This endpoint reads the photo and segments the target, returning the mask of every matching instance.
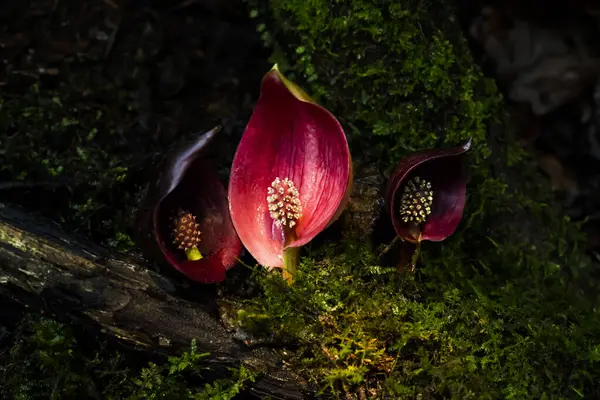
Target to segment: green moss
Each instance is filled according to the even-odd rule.
[[[577,227],[561,214],[541,176],[534,170],[527,154],[515,144],[502,120],[502,102],[491,80],[484,78],[473,62],[462,34],[445,2],[344,0],[270,0],[267,8],[254,7],[251,12],[263,25],[263,38],[275,48],[274,57],[286,74],[299,82],[341,120],[347,132],[355,160],[377,165],[381,171],[388,171],[400,157],[416,150],[459,143],[473,137],[467,206],[461,225],[455,234],[442,243],[424,243],[421,264],[415,273],[401,275],[394,269],[378,265],[374,248],[353,238],[316,249],[305,248],[296,284],[290,289],[276,275],[256,273],[265,294],[239,313],[240,321],[256,331],[274,332],[284,343],[294,343],[287,360],[331,396],[343,398],[348,393],[397,398],[497,398],[524,399],[593,397],[597,380],[600,326],[596,304],[597,282],[590,260],[580,250],[582,239]]]
[[[202,359],[209,355],[209,353],[198,353],[195,343],[193,341],[190,351],[176,357],[169,357],[167,365],[159,366],[153,363],[141,370],[139,377],[133,379],[133,389],[131,394],[125,397],[129,400],[149,399],[216,400],[228,400],[232,399],[241,392],[247,382],[254,381],[255,374],[242,366],[236,370],[232,370],[232,378],[219,380],[205,384],[199,388],[189,384],[182,374],[194,374],[199,377],[207,367],[201,364]]]
[[[445,144],[454,144],[473,136],[478,159],[488,156],[490,152],[485,140],[487,119],[497,113],[500,101],[492,81],[484,79],[473,64],[467,47],[446,5],[427,6],[429,2],[411,1],[395,2],[353,1],[282,1],[274,0],[269,2],[270,18],[274,21],[270,30],[270,44],[277,36],[275,60],[287,67],[286,74],[307,83],[312,96],[329,109],[344,123],[354,148],[369,142],[369,157],[374,160],[384,157],[386,162],[395,160],[404,152]]]
[[[244,390],[248,382],[254,381],[256,374],[243,367],[232,369],[230,377],[207,382],[201,378],[210,369],[203,361],[209,353],[199,353],[193,341],[189,350],[160,363],[149,362],[144,368],[138,368],[133,360],[128,360],[104,345],[82,346],[72,331],[66,326],[53,320],[29,316],[19,326],[15,335],[17,339],[0,360],[0,397],[18,400],[49,399],[76,399],[99,398],[120,400],[131,399],[231,400]]]
[[[130,167],[134,165],[132,153],[123,144],[124,140],[118,130],[119,116],[107,115],[107,109],[103,105],[82,101],[57,90],[41,89],[39,84],[33,84],[28,91],[15,95],[7,92],[0,95],[0,124],[2,155],[2,162],[0,166],[0,179],[5,182],[25,183],[29,190],[20,190],[20,195],[10,200],[43,212],[62,223],[69,230],[87,234],[97,240],[125,251],[133,248],[128,227],[130,211],[135,204],[135,174],[131,174]],[[111,100],[118,104],[124,102],[118,99],[120,93],[111,87],[103,88],[112,96]],[[52,196],[53,202],[40,201]]]
[[[12,398],[21,400],[42,398],[57,399],[67,397],[74,398],[81,394],[80,388],[90,384],[89,376],[79,372],[83,367],[83,363],[74,357],[75,340],[69,330],[63,326],[50,320],[30,320],[23,328],[22,337],[10,350],[7,357],[3,357],[0,378],[1,387],[0,392],[3,398]]]

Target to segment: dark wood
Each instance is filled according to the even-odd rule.
[[[285,368],[274,352],[266,348],[249,348],[234,338],[210,309],[202,304],[175,297],[176,288],[169,279],[148,269],[143,261],[126,257],[64,232],[58,225],[33,216],[18,208],[0,203],[0,298],[7,298],[26,307],[48,311],[60,319],[67,319],[96,328],[116,338],[125,345],[151,352],[174,353],[188,348],[194,338],[199,351],[212,353],[207,361],[215,372],[225,374],[228,367],[243,365],[266,372],[251,386],[251,392],[259,398],[270,396],[274,399],[300,399],[307,398],[302,392],[306,387],[299,378]]]

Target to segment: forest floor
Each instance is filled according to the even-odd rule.
[[[243,4],[235,0],[186,0],[167,2],[144,0],[108,0],[89,2],[74,0],[32,0],[28,2],[8,1],[0,3],[0,201],[16,203],[61,223],[64,228],[121,251],[132,251],[135,226],[132,216],[149,175],[147,170],[174,142],[222,123],[226,139],[219,150],[223,169],[228,165],[255,101],[262,76],[270,67],[269,52]],[[551,22],[539,29],[514,10],[483,8],[465,11],[461,19],[478,60],[498,81],[508,100],[506,104],[523,141],[565,204],[565,214],[579,221],[587,219],[588,251],[600,259],[600,83],[599,48],[589,47],[590,35],[598,26],[597,14],[587,13],[576,23],[565,26]],[[15,360],[42,345],[59,362],[64,354],[49,343],[54,336],[62,336],[67,347],[92,360],[98,349],[79,339],[80,346],[71,341],[69,334],[49,320],[38,320],[14,304],[0,308],[0,354]],[[123,368],[139,369],[148,360],[124,362],[110,350],[103,360]],[[548,58],[564,67],[548,72]],[[564,74],[575,71],[575,78],[564,82]],[[106,368],[97,383],[108,381]],[[525,42],[530,43],[529,52],[518,47]],[[61,121],[49,128],[47,121]],[[85,393],[92,399],[98,394]]]
[[[225,168],[229,164],[257,96],[261,78],[270,67],[267,59],[269,55],[243,3],[234,0],[126,1],[33,0],[28,2],[8,1],[0,3],[0,201],[17,204],[59,223],[67,230],[122,252],[136,251],[133,239],[136,228],[133,216],[145,184],[153,175],[153,168],[167,149],[180,140],[220,124],[224,126],[218,159]],[[95,366],[96,340],[86,340],[87,331],[54,323],[3,299],[0,309],[0,352],[4,360],[0,369],[0,397],[46,398],[51,395],[97,398],[98,393],[81,393],[81,387],[119,386],[122,380],[131,380],[127,370],[139,371],[149,360],[118,356],[124,349],[110,345],[102,354],[103,365]],[[47,371],[55,369],[66,371],[39,376],[40,369]],[[151,375],[158,370],[140,372]],[[134,391],[143,392],[139,384]]]

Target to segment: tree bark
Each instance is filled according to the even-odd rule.
[[[267,348],[249,348],[233,338],[231,334],[205,305],[175,297],[175,286],[166,278],[148,269],[141,260],[126,257],[64,232],[57,225],[33,216],[18,208],[0,203],[0,295],[32,309],[46,310],[62,320],[67,319],[99,329],[129,346],[149,352],[170,353],[189,348],[191,341],[195,338],[199,352],[210,352],[209,362],[213,372],[226,374],[227,368],[244,364],[249,368],[264,371],[249,390],[260,399],[267,395],[275,399],[307,399],[305,382],[286,369],[273,351]]]

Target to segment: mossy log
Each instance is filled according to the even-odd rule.
[[[174,295],[175,287],[168,279],[148,269],[141,260],[126,257],[64,232],[56,225],[33,216],[16,207],[0,203],[0,298],[8,298],[27,307],[48,311],[59,319],[72,321],[89,326],[115,337],[121,342],[136,349],[156,353],[171,353],[186,349],[194,339],[200,352],[210,352],[208,363],[215,374],[226,373],[227,368],[242,365],[265,372],[252,384],[251,390],[259,399],[267,395],[275,399],[304,399],[302,380],[283,368],[276,354],[264,348],[251,349],[233,339],[228,331],[204,305],[181,299]]]

